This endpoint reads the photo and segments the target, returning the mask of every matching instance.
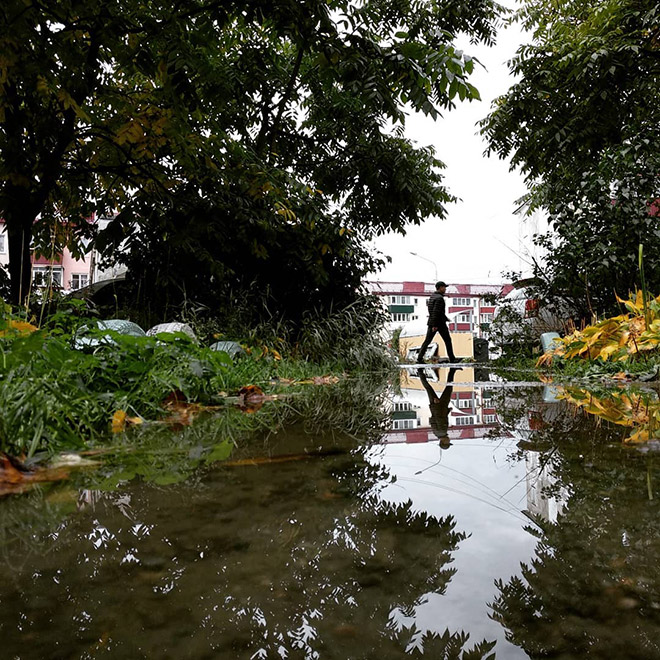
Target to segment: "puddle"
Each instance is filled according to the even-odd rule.
[[[240,444],[228,461],[199,466],[182,482],[166,485],[136,478],[105,491],[83,482],[40,488],[29,494],[0,500],[0,634],[4,658],[404,658],[408,657],[455,658],[660,658],[660,545],[657,541],[659,457],[653,445],[624,442],[635,430],[570,403],[559,388],[532,382],[516,384],[496,379],[487,371],[466,367],[450,375],[447,369],[401,370],[401,381],[390,389],[347,391],[325,387],[301,406],[300,414],[284,414]]]

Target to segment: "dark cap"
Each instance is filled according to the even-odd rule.
[[[435,286],[436,288],[437,289],[444,286],[445,287],[448,285],[443,281],[438,281]]]

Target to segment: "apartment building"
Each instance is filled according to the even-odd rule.
[[[32,256],[32,274],[33,286],[38,287],[48,286],[52,283],[53,287],[64,292],[68,292],[79,289],[99,280],[117,276],[121,268],[101,271],[98,266],[98,255],[92,249],[81,259],[74,258],[70,251],[65,248],[61,254],[56,254],[51,258],[44,256],[37,256],[33,251]],[[7,268],[9,262],[8,247],[8,238],[4,219],[0,218],[0,267]],[[98,218],[93,216],[89,221],[97,224],[100,229],[104,228],[112,218]]]
[[[471,332],[474,336],[487,338],[489,327],[495,313],[496,299],[504,296],[513,288],[511,284],[484,285],[476,284],[448,284],[445,297],[447,315],[450,319],[449,328],[451,332]],[[413,282],[392,282],[370,281],[365,283],[370,292],[381,296],[391,316],[390,328],[423,327],[426,323],[428,314],[426,304],[428,299],[435,289],[435,283]]]

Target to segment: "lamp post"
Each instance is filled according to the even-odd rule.
[[[438,280],[437,266],[436,266],[435,262],[414,252],[410,252],[410,254],[426,261],[427,261],[433,265],[435,274],[435,281],[433,282],[437,282]]]

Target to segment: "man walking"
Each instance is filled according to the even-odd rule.
[[[436,283],[436,291],[432,294],[427,302],[428,312],[429,312],[427,333],[423,343],[419,350],[418,356],[418,363],[424,363],[424,355],[436,332],[440,335],[445,344],[450,364],[458,361],[454,354],[452,342],[447,323],[448,319],[445,312],[445,305],[444,296],[447,286],[445,282],[440,281]]]

